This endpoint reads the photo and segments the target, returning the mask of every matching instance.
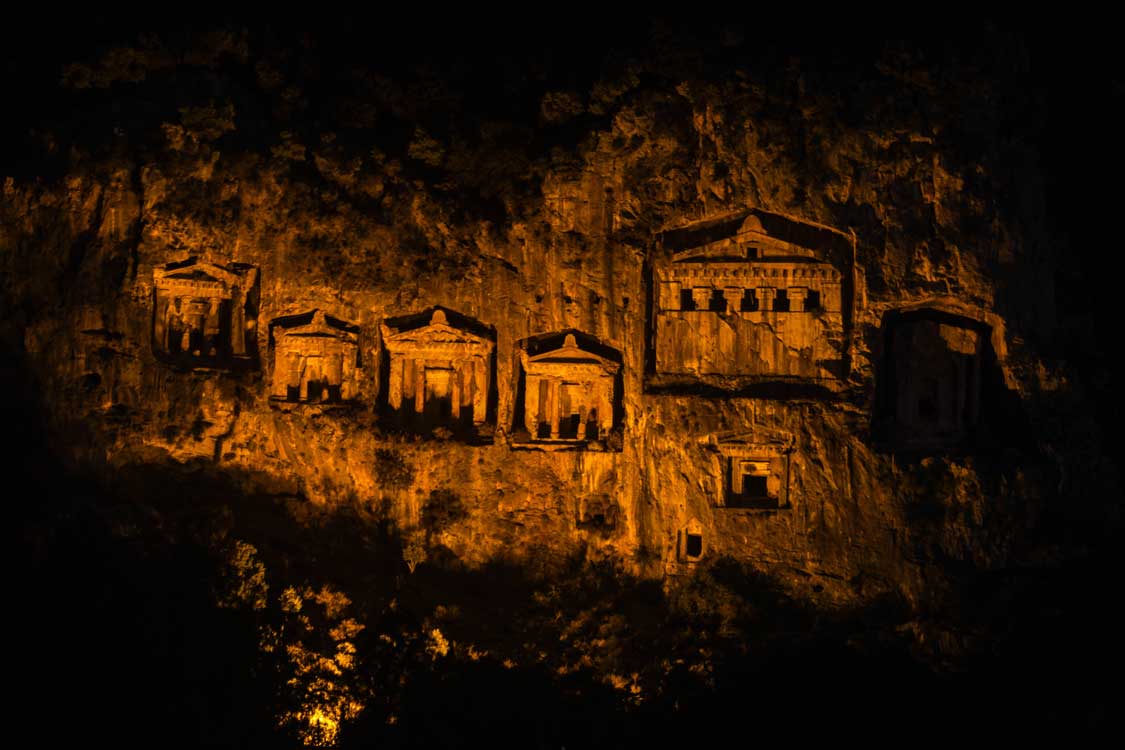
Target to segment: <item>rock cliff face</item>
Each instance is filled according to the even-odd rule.
[[[959,61],[934,63],[892,44],[850,60],[753,57],[750,43],[727,37],[613,58],[586,81],[532,69],[513,85],[522,107],[482,104],[443,71],[343,64],[311,39],[293,48],[259,35],[227,31],[175,41],[148,36],[66,65],[58,97],[89,129],[43,122],[27,142],[41,154],[41,173],[4,175],[1,211],[5,334],[37,385],[54,448],[70,465],[104,478],[148,465],[185,484],[199,471],[231,477],[249,495],[280,498],[298,519],[311,510],[345,510],[358,524],[396,529],[406,565],[512,565],[548,575],[579,559],[675,589],[719,561],[734,561],[776,580],[790,597],[824,607],[868,602],[892,592],[918,611],[943,605],[959,570],[989,571],[1059,560],[1071,550],[1043,530],[1060,508],[1113,524],[1114,511],[1089,491],[1100,455],[1061,371],[1045,352],[1056,326],[1054,255],[1043,222],[1043,189],[1034,144],[1037,115],[1017,102],[1018,43],[963,50]]]
[[[245,105],[235,97],[175,100],[180,116],[163,122],[142,149],[121,132],[101,152],[76,154],[66,176],[51,183],[6,179],[3,204],[8,290],[27,354],[56,425],[82,424],[83,440],[62,448],[108,468],[134,462],[202,460],[256,472],[317,506],[354,505],[363,513],[387,513],[407,535],[417,529],[426,497],[455,494],[470,512],[440,538],[459,560],[613,557],[643,576],[672,576],[713,555],[732,555],[825,596],[848,598],[858,577],[920,595],[932,556],[1006,565],[1020,540],[997,529],[1024,525],[1040,498],[1019,494],[1057,479],[1033,449],[1002,471],[1035,474],[1021,489],[982,486],[980,456],[1022,431],[1029,407],[1053,388],[1051,369],[1027,342],[1049,334],[1054,317],[1051,258],[1035,214],[1039,177],[1001,132],[1008,111],[988,107],[991,80],[928,71],[907,57],[887,57],[866,72],[865,88],[845,94],[829,73],[793,61],[781,75],[711,75],[654,61],[627,63],[586,90],[543,93],[538,128],[577,130],[573,144],[534,157],[489,130],[529,125],[481,122],[470,145],[455,131],[445,143],[417,125],[400,157],[353,147],[333,127],[380,130],[383,115],[350,115],[314,134],[272,133],[268,153],[234,145]],[[489,397],[486,439],[467,443],[448,431],[404,438],[378,409],[390,396],[385,320],[437,306],[475,319],[494,330],[495,350],[479,362],[479,418]],[[569,328],[621,354],[620,428],[612,450],[516,451],[521,341]],[[947,387],[939,366],[928,386],[889,364],[889,321],[908,310],[949,318],[941,332],[972,331],[970,383],[950,383],[958,398],[971,387],[974,405],[948,404],[963,434],[901,458],[920,422],[881,436],[874,430],[877,391]],[[272,402],[285,361],[269,323],[317,310],[355,327],[350,404],[334,408]],[[722,506],[728,441],[785,445],[785,506],[753,513]],[[197,316],[238,360],[188,350],[190,290],[163,292],[172,269],[190,258],[202,268],[246,268],[256,279],[207,278],[227,295]],[[766,269],[746,292],[709,281],[695,287],[694,314],[681,311],[681,286],[660,292],[675,245],[720,247],[687,269]],[[222,76],[252,71],[277,108],[301,93],[239,36],[218,38]],[[65,80],[76,96],[92,87],[111,100],[138,96],[150,82],[130,80],[110,56],[69,67]],[[828,273],[833,283],[807,312],[804,299],[775,301],[774,259],[791,260],[783,273]],[[399,83],[374,75],[371,97],[341,97],[340,107],[394,108]],[[133,48],[141,79],[192,66]],[[496,217],[460,201],[466,187],[493,193]],[[920,531],[910,516],[919,504],[933,505],[944,521]],[[170,345],[165,318],[177,292],[186,306]],[[529,161],[491,179],[484,171],[505,156]],[[710,373],[757,377],[757,387],[709,381]],[[702,539],[702,555],[682,551],[690,525]],[[409,473],[390,485],[380,473],[388,460]],[[910,471],[935,475],[911,487]],[[244,316],[248,292],[255,296],[253,318]],[[593,507],[605,523],[584,524]]]

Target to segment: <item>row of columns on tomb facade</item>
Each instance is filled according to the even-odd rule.
[[[601,434],[613,428],[613,376],[577,382],[567,382],[564,378],[532,376],[528,375],[526,382],[524,425],[531,437],[537,436],[540,423],[549,425],[549,439],[560,439],[561,435],[561,422],[564,417],[578,416],[577,432],[574,438],[580,440],[586,439],[589,420],[593,417],[595,426]]]
[[[459,420],[463,409],[471,409],[474,424],[480,424],[486,420],[489,376],[487,372],[488,362],[482,355],[458,360],[450,359],[441,360],[412,357],[395,357],[390,364],[388,388],[388,405],[395,410],[402,409],[405,404],[410,404],[416,414],[424,413],[427,387],[432,390],[437,386],[438,372],[448,390],[452,420]],[[434,373],[434,380],[427,382],[427,372]]]
[[[284,372],[284,387],[299,390],[299,398],[303,400],[309,397],[308,391],[310,384],[321,382],[329,386],[343,387],[346,379],[345,370],[345,362],[348,358],[343,350],[319,352],[298,351],[276,352],[274,367]],[[343,398],[347,399],[350,394],[344,393]],[[276,395],[287,395],[279,391]],[[275,372],[275,383],[278,378]]]
[[[780,290],[775,287],[759,287],[747,289],[736,287],[721,287],[702,286],[682,290],[689,291],[696,310],[705,311],[710,308],[715,291],[721,294],[727,310],[739,311],[747,292],[753,294],[759,311],[774,311],[779,290],[782,297],[788,300],[788,311],[795,312],[819,310],[819,305],[807,306],[808,301],[819,297],[818,290],[801,287],[790,287]]]

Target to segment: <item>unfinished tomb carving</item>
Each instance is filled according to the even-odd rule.
[[[154,269],[153,349],[158,358],[171,363],[189,367],[231,369],[254,366],[257,362],[256,336],[258,301],[258,269],[247,264],[235,263],[223,265],[190,258]]]
[[[575,330],[535,337],[520,343],[521,384],[516,403],[517,423],[514,430],[514,442],[552,446],[604,447],[606,440],[616,428],[620,409],[620,353]]]
[[[721,488],[715,504],[719,507],[737,509],[777,510],[790,508],[789,487],[789,447],[783,444],[756,442],[735,438],[731,438],[718,443],[718,449],[720,458]]]
[[[324,313],[318,309],[302,314],[278,318],[271,322],[270,329],[273,351],[273,364],[271,400],[310,403],[334,403],[354,400],[358,396],[360,364],[357,326]]]
[[[955,446],[970,437],[977,424],[981,408],[981,383],[985,356],[989,351],[990,327],[973,319],[936,309],[927,308],[888,314],[884,321],[883,357],[877,381],[875,426],[876,437],[895,446],[910,449],[929,449]]]
[[[850,313],[851,267],[854,251],[851,238],[837,231],[757,209],[753,209],[667,232],[662,237],[662,246],[673,253],[654,265],[654,368],[657,375],[711,379],[722,378],[829,380],[845,376],[846,316]]]
[[[485,437],[490,434],[494,418],[493,377],[495,354],[495,334],[491,329],[463,315],[441,308],[434,308],[428,312],[385,320],[381,326],[384,354],[386,393],[384,406],[391,423],[402,429],[423,434],[441,435],[448,432],[465,437]]]

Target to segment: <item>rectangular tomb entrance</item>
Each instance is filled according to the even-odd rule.
[[[721,471],[721,491],[716,503],[718,507],[737,509],[777,510],[790,507],[789,486],[789,448],[782,443],[757,442],[752,439],[745,440],[735,437],[723,440],[718,443]]]

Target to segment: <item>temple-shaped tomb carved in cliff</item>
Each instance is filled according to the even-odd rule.
[[[441,308],[434,308],[428,312],[385,320],[381,327],[386,385],[383,407],[390,424],[404,430],[426,435],[441,436],[453,435],[470,440],[490,437],[494,423],[495,401],[494,392],[495,333],[491,328],[460,314]]]
[[[661,246],[665,254],[654,263],[650,373],[663,382],[700,380],[722,387],[757,381],[782,380],[831,381],[845,376],[847,329],[850,314],[854,244],[850,235],[754,208],[662,233]]]
[[[731,437],[718,443],[721,480],[716,505],[723,508],[738,509],[777,510],[790,508],[789,487],[789,449],[783,444],[754,442]]]
[[[273,358],[271,400],[306,403],[335,403],[351,401],[358,397],[360,370],[358,326],[326,314],[318,309],[303,314],[281,317],[271,322],[270,329]]]
[[[985,356],[989,349],[990,327],[973,319],[940,310],[927,308],[888,314],[884,321],[883,357],[877,383],[874,429],[877,438],[893,447],[924,450],[954,447],[969,438],[977,424],[981,407],[981,383]]]
[[[258,270],[253,266],[237,263],[223,265],[191,259],[154,268],[153,348],[157,357],[171,363],[194,368],[238,369],[256,366],[257,361],[256,333],[258,304]]]
[[[542,447],[583,447],[589,449],[605,449],[618,426],[621,408],[620,391],[621,353],[576,330],[530,338],[520,343],[520,380],[516,400],[516,423],[513,430],[513,444]]]

